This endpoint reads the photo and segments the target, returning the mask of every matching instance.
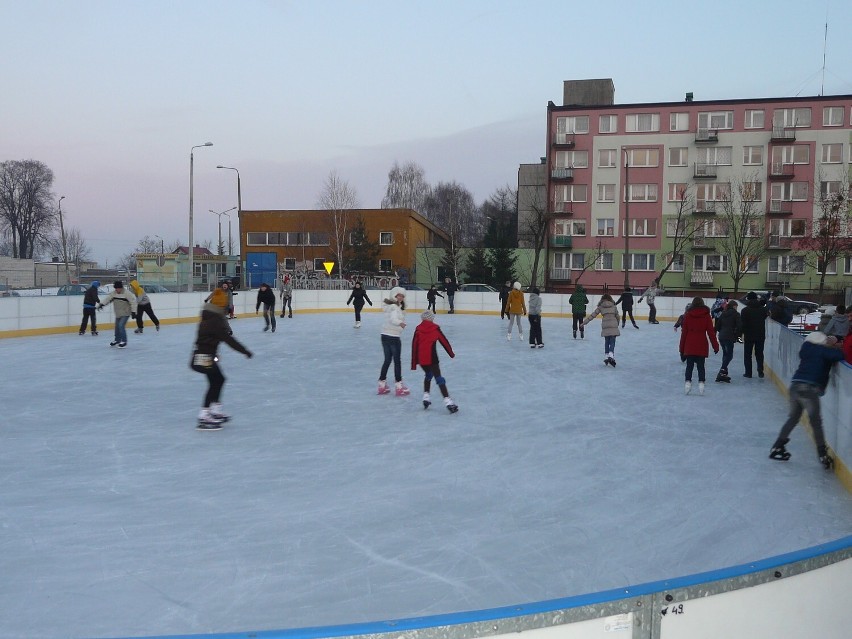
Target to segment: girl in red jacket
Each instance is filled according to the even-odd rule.
[[[418,363],[425,373],[423,402],[424,410],[431,405],[430,389],[432,377],[437,382],[446,406],[450,413],[458,412],[458,407],[449,395],[445,379],[441,374],[437,353],[437,343],[441,344],[452,359],[455,355],[450,344],[438,325],[433,322],[434,314],[431,310],[427,310],[420,315],[422,320],[415,330],[412,343],[412,357],[411,370],[416,370]]]
[[[685,393],[689,394],[691,390],[693,368],[697,366],[699,383],[699,394],[703,395],[705,387],[705,361],[709,354],[708,338],[713,347],[714,353],[718,353],[719,347],[710,312],[701,297],[695,297],[691,304],[691,308],[686,312],[681,326],[680,349],[681,358],[686,360],[685,383]]]

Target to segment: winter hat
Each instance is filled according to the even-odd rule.
[[[757,295],[753,290],[746,295],[746,299],[751,300],[755,300],[757,299]]]
[[[94,288],[99,288],[100,284],[100,282],[96,280],[91,283],[91,287]]]
[[[805,339],[805,341],[814,344],[820,345],[824,345],[827,340],[827,336],[823,333],[819,331],[814,331],[808,335]]]
[[[113,285],[115,289],[119,289],[123,288],[123,282],[119,280],[116,280]]]
[[[433,321],[434,317],[434,313],[430,310],[427,310],[422,313],[421,314],[421,319],[424,320]]]
[[[406,293],[405,289],[401,287],[395,287],[391,289],[390,294],[390,299],[395,299],[397,295],[401,295],[405,298]]]
[[[226,292],[220,288],[214,290],[210,298],[209,306],[213,306],[216,308],[211,310],[216,310],[220,312],[226,308],[228,304],[228,296]]]
[[[516,281],[513,286],[514,289],[519,290],[521,289],[521,285],[520,282]]]
[[[532,289],[532,293],[538,295],[540,294],[540,290],[537,287]]]

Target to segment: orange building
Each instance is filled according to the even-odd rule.
[[[310,275],[313,271],[325,273],[323,262],[337,262],[336,237],[334,230],[334,212],[325,210],[277,210],[255,211],[242,210],[239,215],[241,253],[245,261],[246,284],[251,287],[262,281],[273,283],[280,273],[286,272]],[[380,249],[379,260],[375,266],[376,272],[406,274],[409,281],[414,281],[415,256],[417,248],[449,246],[449,236],[412,209],[353,209],[345,212],[346,223],[345,241],[348,246],[351,242],[351,234],[358,222],[359,217],[363,218],[369,241],[378,243]]]

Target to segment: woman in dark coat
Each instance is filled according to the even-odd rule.
[[[362,286],[360,282],[356,282],[354,285],[349,298],[347,301],[347,306],[352,302],[355,313],[355,328],[360,328],[361,324],[361,311],[365,304],[365,301],[372,306],[372,302],[367,295],[366,291]]]
[[[686,359],[685,384],[685,393],[689,394],[691,390],[693,369],[697,366],[699,381],[699,394],[703,395],[705,386],[705,361],[709,354],[708,341],[712,344],[714,353],[718,353],[719,347],[710,312],[701,297],[695,297],[692,302],[690,310],[684,314],[684,320],[681,327],[680,348],[681,357]]]
[[[736,301],[731,300],[727,302],[726,306],[715,321],[715,326],[722,352],[722,364],[715,381],[720,382],[730,383],[731,379],[728,373],[728,366],[733,358],[734,347],[737,340],[742,332],[742,324],[740,316],[737,310],[738,305]]]

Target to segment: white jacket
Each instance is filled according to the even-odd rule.
[[[400,337],[403,330],[401,324],[405,323],[405,313],[396,303],[384,303],[383,308],[385,315],[385,320],[381,330],[381,334],[396,337]]]

